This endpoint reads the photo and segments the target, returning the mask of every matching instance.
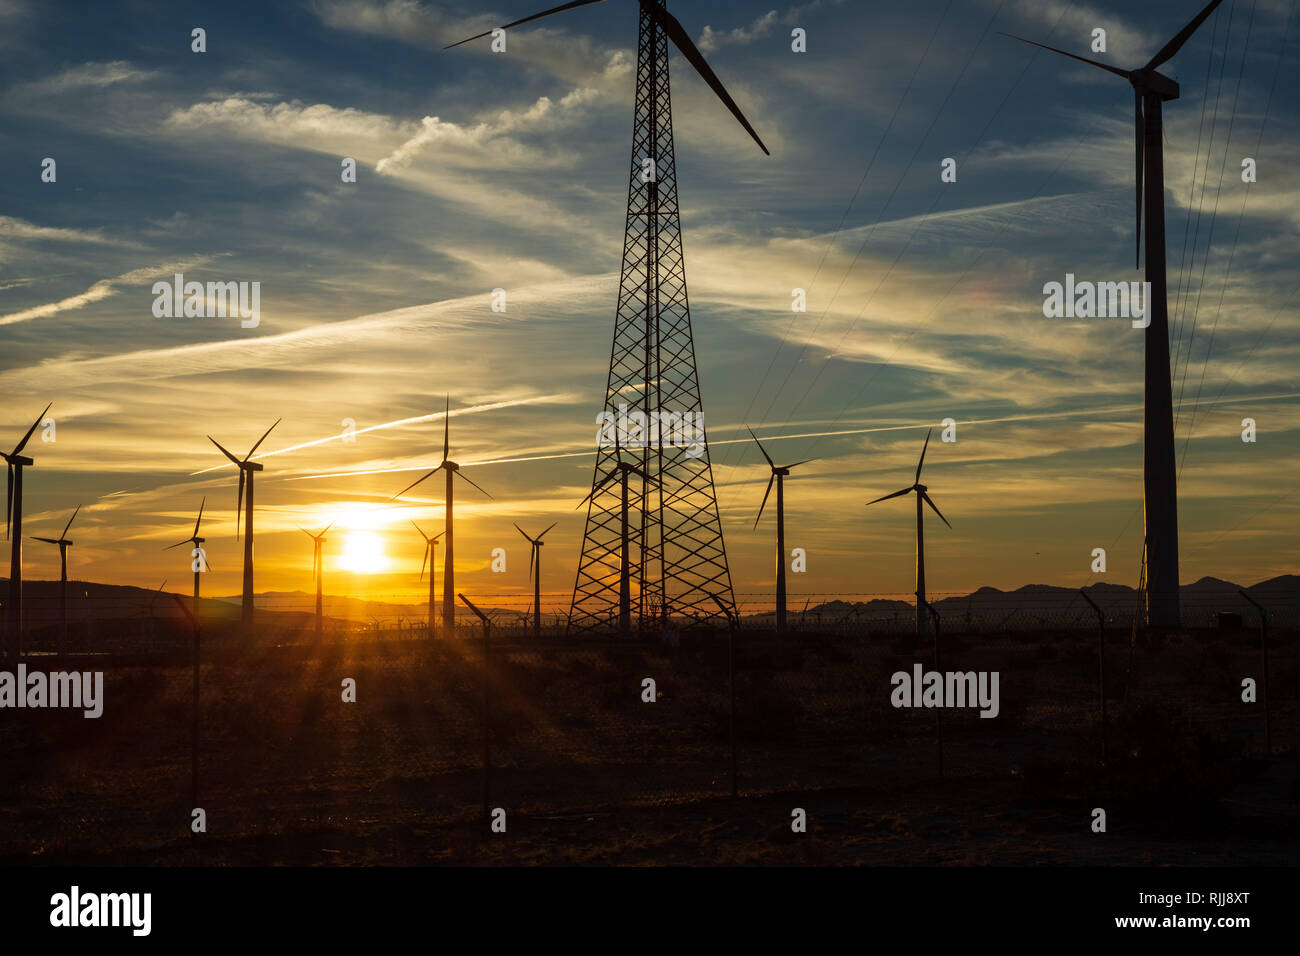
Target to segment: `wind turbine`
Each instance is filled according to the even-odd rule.
[[[72,540],[67,540],[66,536],[71,524],[79,512],[79,504],[74,513],[69,519],[63,531],[58,539],[38,537],[32,539],[59,546],[60,553],[61,569],[60,586],[60,603],[61,617],[60,640],[57,654],[62,654],[67,642],[68,631],[67,608],[67,548],[73,545]]]
[[[11,565],[9,579],[9,598],[6,606],[9,637],[9,653],[15,661],[20,649],[23,616],[22,611],[22,517],[23,469],[34,465],[34,460],[21,454],[27,443],[51,406],[50,402],[12,451],[8,454],[0,453],[7,465],[6,506],[6,533],[11,542]]]
[[[427,636],[431,641],[435,636],[435,619],[434,615],[435,603],[435,554],[434,550],[442,534],[427,536],[420,527],[412,520],[412,524],[425,542],[420,577],[423,578],[426,566],[429,571],[429,586]]]
[[[923,516],[922,503],[928,504],[950,529],[951,525],[928,496],[927,487],[920,483],[921,472],[932,429],[927,434],[916,472],[913,485],[867,503],[868,505],[916,492],[916,503],[916,625],[918,637],[926,634],[926,597],[924,547]]]
[[[746,426],[770,467],[771,475],[754,525],[756,529],[775,481],[777,492],[776,593],[776,625],[778,634],[786,634],[786,579],[783,481],[790,473],[790,469],[817,459],[803,460],[787,466],[776,466],[754,433]]]
[[[318,639],[322,636],[323,628],[323,572],[322,547],[326,540],[324,536],[336,522],[332,520],[332,523],[315,536],[304,529],[299,528],[313,540],[313,571],[316,587],[316,621],[315,632]]]
[[[517,523],[513,525],[525,539],[530,542],[530,558],[529,573],[534,582],[533,625],[535,638],[540,638],[540,586],[541,564],[540,554],[544,536],[555,527],[555,522],[535,538],[529,536]]]
[[[619,585],[618,629],[621,636],[628,637],[631,632],[631,581],[629,503],[629,475],[638,475],[647,484],[658,482],[640,468],[622,460],[618,436],[616,434],[616,463],[603,477],[594,483],[592,490],[579,504],[578,509],[586,504],[607,485],[618,479],[621,487],[621,507],[620,512],[621,546]]]
[[[1147,617],[1149,626],[1162,629],[1178,628],[1180,615],[1176,471],[1169,351],[1166,262],[1162,103],[1180,97],[1179,83],[1155,70],[1174,56],[1223,0],[1212,0],[1141,68],[1125,70],[1010,34],[1004,35],[1110,72],[1127,80],[1134,89],[1136,203],[1135,252],[1140,259],[1142,248],[1142,218],[1146,215],[1145,278],[1151,288],[1147,308],[1150,322],[1145,331],[1144,500],[1147,565]]]
[[[449,458],[449,396],[447,396],[444,420],[444,445],[443,462],[393,497],[398,498],[442,469],[446,475],[445,520],[446,551],[444,562],[443,623],[444,635],[449,638],[454,636],[455,620],[454,559],[454,529],[453,525],[454,477],[458,475],[491,500],[492,496],[462,473],[458,464]]]
[[[238,539],[240,510],[244,508],[245,529],[244,538],[243,581],[241,623],[246,632],[251,629],[254,613],[253,588],[254,474],[263,470],[263,464],[249,460],[260,445],[282,419],[277,419],[243,459],[239,459],[209,436],[209,440],[239,469],[239,498],[237,506],[236,529]]]
[[[154,613],[154,609],[157,602],[161,596],[168,580],[164,579],[158,589],[150,593],[150,595],[147,605],[149,628],[149,639],[151,644],[156,641],[156,619]],[[88,623],[88,637],[89,635],[89,621]]]
[[[194,575],[193,590],[193,615],[196,626],[199,618],[200,586],[200,574],[211,569],[206,556],[206,551],[201,547],[206,539],[198,535],[206,502],[205,496],[201,501],[200,510],[196,518],[194,529],[190,537],[165,548],[167,550],[189,544],[192,550],[192,567]],[[194,551],[200,552],[195,555]]]

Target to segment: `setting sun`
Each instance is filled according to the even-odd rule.
[[[388,566],[388,559],[384,551],[384,544],[382,536],[374,532],[366,531],[359,531],[346,533],[344,551],[340,562],[343,569],[356,573],[377,573],[386,570]]]

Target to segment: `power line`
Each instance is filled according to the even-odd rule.
[[[830,251],[834,247],[847,218],[875,164],[885,141],[888,137],[922,66],[929,55],[933,43],[951,8],[952,0],[948,0],[948,4],[940,18],[936,20],[935,27],[921,56],[918,60],[868,163],[831,237],[824,248],[809,287],[814,287]],[[792,318],[741,418],[747,420],[755,402],[760,394],[798,319]],[[847,277],[847,271],[836,290],[836,296]]]

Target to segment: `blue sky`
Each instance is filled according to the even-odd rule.
[[[407,519],[441,526],[438,490],[388,499],[437,459],[443,394],[453,396],[453,452],[497,499],[458,499],[458,579],[470,593],[524,593],[528,552],[510,522],[535,531],[553,522],[545,587],[558,605],[571,588],[609,352],[630,150],[636,4],[611,0],[511,32],[503,56],[482,42],[443,52],[442,45],[536,10],[529,3],[338,2],[61,4],[0,0],[0,346],[1,426],[16,437],[51,399],[58,440],[37,446],[26,508],[30,534],[56,531],[81,502],[70,574],[143,586],[186,576],[184,561],[158,549],[184,535],[200,498],[208,495],[214,594],[238,590],[233,476],[204,435],[242,453],[279,416],[259,488],[259,589],[309,587],[311,546],[296,526],[320,527],[339,514],[346,533],[381,535],[388,569],[349,580],[370,594],[415,595],[421,545]],[[743,429],[751,424],[779,460],[818,457],[787,485],[787,540],[809,551],[809,572],[790,581],[793,594],[903,593],[912,589],[912,512],[902,503],[862,504],[907,483],[928,426],[956,419],[957,442],[931,444],[926,481],[954,528],[931,528],[928,571],[933,591],[1091,582],[1091,549],[1109,549],[1108,580],[1135,585],[1141,549],[1141,333],[1123,321],[1044,319],[1042,285],[1071,273],[1100,282],[1133,280],[1132,93],[1123,80],[998,36],[1009,31],[1087,55],[1093,28],[1107,30],[1106,62],[1136,67],[1197,11],[1193,1],[1142,4],[959,0],[887,5],[825,1],[796,4],[705,2],[672,6],[773,152],[765,158],[679,56],[672,61],[677,162],[696,348],[723,521],[737,591],[758,601],[772,588],[771,523],[752,529],[767,470]],[[1165,111],[1167,205],[1184,582],[1210,573],[1247,583],[1296,569],[1300,451],[1296,58],[1292,0],[1228,0],[1166,68],[1183,92]],[[230,319],[154,318],[152,284],[179,271],[196,280],[261,282],[261,322],[255,330]],[[55,575],[57,555],[28,549],[29,576]],[[511,549],[507,574],[488,572],[492,547]],[[1244,156],[1258,159],[1258,183],[1240,182]],[[358,160],[358,182],[340,182],[341,158]],[[808,290],[808,313],[790,312],[793,288]],[[792,28],[807,30],[808,53],[790,51]],[[491,289],[507,289],[508,312],[491,312]],[[1242,418],[1258,421],[1258,442],[1240,441]],[[939,181],[943,158],[957,159],[957,182]],[[344,418],[362,429],[405,421],[340,440]],[[206,30],[207,53],[191,53],[192,28]],[[42,158],[57,160],[57,182],[41,182]]]

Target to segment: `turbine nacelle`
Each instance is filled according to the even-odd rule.
[[[447,395],[444,417],[444,443],[443,458],[440,464],[394,496],[394,501],[441,470],[445,470],[450,476],[458,475],[464,480],[491,500],[495,500],[491,495],[465,475],[460,473],[461,465],[449,459],[449,420],[450,416],[449,397]]]
[[[1152,69],[1145,68],[1128,72],[1128,80],[1137,92],[1150,92],[1157,95],[1164,101],[1177,99],[1180,95],[1180,87],[1178,82]]]

